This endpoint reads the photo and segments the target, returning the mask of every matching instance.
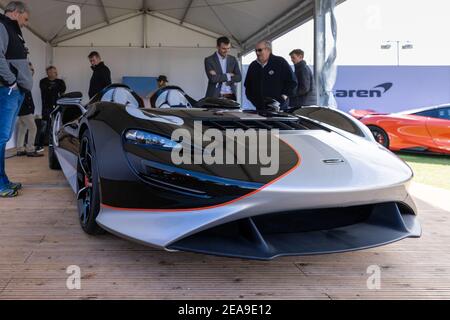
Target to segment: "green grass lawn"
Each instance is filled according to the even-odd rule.
[[[437,156],[419,155],[415,155],[399,154],[400,157],[410,165],[414,172],[415,176],[414,181],[420,183],[444,189],[450,190],[450,156]]]

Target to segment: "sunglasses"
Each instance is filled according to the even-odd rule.
[[[255,49],[256,54],[257,53],[260,53],[266,49],[268,48],[258,48],[260,49]]]

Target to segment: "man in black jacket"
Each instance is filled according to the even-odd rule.
[[[317,104],[317,99],[315,87],[315,80],[312,71],[304,60],[304,53],[301,49],[297,49],[290,52],[291,59],[295,67],[295,74],[297,78],[298,84],[298,88],[296,94],[290,98],[291,106],[296,107],[312,106]]]
[[[297,81],[293,72],[290,66],[284,58],[276,56],[272,54],[271,43],[268,41],[262,41],[256,45],[257,60],[250,65],[248,70],[245,82],[246,93],[247,97],[258,110],[265,109],[264,98],[271,98],[277,100],[281,105],[283,110],[289,106],[289,101],[288,97],[293,95],[297,86]]]
[[[112,84],[111,77],[111,73],[109,68],[105,65],[100,56],[98,52],[95,51],[90,53],[88,57],[90,62],[93,73],[90,83],[89,94],[89,98],[93,98],[97,93],[101,92],[105,88]]]
[[[48,119],[55,106],[57,101],[66,91],[66,84],[62,79],[58,79],[58,73],[57,68],[53,66],[49,66],[46,70],[48,76],[40,81],[40,87],[42,99],[42,114],[43,118]]]
[[[57,100],[66,92],[66,85],[64,81],[58,78],[57,68],[53,66],[49,66],[46,70],[48,76],[40,81],[40,85],[42,104],[42,119],[40,123],[40,128],[38,136],[37,143],[38,148],[42,147],[49,144],[49,138],[51,129],[50,126],[50,115],[54,109],[56,105]]]

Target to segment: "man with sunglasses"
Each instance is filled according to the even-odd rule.
[[[247,97],[257,110],[261,110],[265,108],[265,98],[271,98],[277,100],[281,105],[281,109],[285,109],[289,107],[289,96],[294,95],[297,85],[297,81],[294,73],[287,61],[284,58],[273,55],[270,41],[261,41],[256,46],[255,51],[258,59],[250,65],[248,70],[245,82],[246,93]]]

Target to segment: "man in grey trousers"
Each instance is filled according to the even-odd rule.
[[[17,144],[17,157],[25,156],[35,158],[45,156],[41,153],[38,153],[36,148],[35,143],[37,132],[37,127],[35,121],[35,106],[31,92],[26,92],[24,100],[20,109],[17,124],[18,129]],[[34,68],[32,64],[29,64],[33,75],[34,75]],[[25,138],[28,133],[26,145],[25,144]]]
[[[32,76],[27,57],[28,53],[22,33],[20,29],[28,25],[29,13],[25,4],[19,1],[12,1],[5,7],[5,14],[0,14],[0,198],[5,198],[16,197],[19,191],[23,186],[19,183],[14,183],[9,180],[5,171],[5,157],[6,145],[11,138],[14,130],[14,125],[24,98],[25,93],[31,91],[33,83]]]
[[[225,98],[237,101],[237,88],[236,83],[242,82],[242,76],[238,61],[234,56],[229,55],[231,48],[231,41],[226,37],[222,37],[217,40],[217,51],[212,56],[205,58],[205,70],[209,81],[207,90],[206,97]]]

